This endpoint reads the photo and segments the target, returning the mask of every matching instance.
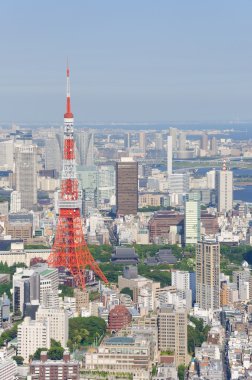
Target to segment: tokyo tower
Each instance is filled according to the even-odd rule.
[[[109,282],[92,256],[89,250],[84,237],[82,220],[80,211],[81,201],[79,198],[78,183],[75,158],[74,129],[73,127],[74,121],[73,113],[71,112],[70,89],[70,73],[68,65],[67,67],[67,85],[66,112],[64,115],[64,141],[63,166],[61,184],[61,189],[59,199],[59,214],[54,243],[48,261],[49,266],[54,267],[65,267],[72,274],[76,286],[85,289],[85,270],[87,266],[92,270],[106,283]]]

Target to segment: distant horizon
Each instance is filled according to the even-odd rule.
[[[237,121],[233,120],[227,120],[229,119],[225,120],[180,120],[156,121],[94,121],[83,121],[79,120],[74,122],[75,126],[84,125],[102,126],[105,125],[114,126],[123,125],[149,126],[164,125],[168,124],[185,125],[208,125],[219,126],[217,125],[234,127],[235,126],[251,124],[252,120],[241,120]],[[61,121],[53,120],[43,121],[0,121],[0,128],[15,125],[20,126],[25,125],[29,125],[33,124],[38,126],[41,125],[49,125],[53,124],[58,125],[63,125],[63,116]]]

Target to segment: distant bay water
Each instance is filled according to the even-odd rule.
[[[234,195],[234,200],[240,200],[246,202],[252,203],[252,185],[247,185],[249,186],[242,186],[242,188],[238,190],[234,190],[233,197]]]

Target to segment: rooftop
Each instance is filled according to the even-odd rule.
[[[133,337],[122,337],[116,336],[114,337],[109,338],[104,342],[108,345],[130,345],[134,344],[135,340]]]

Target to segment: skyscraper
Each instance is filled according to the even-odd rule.
[[[200,205],[198,201],[194,200],[189,200],[185,202],[185,244],[197,244],[200,238]]]
[[[62,154],[61,156],[60,146],[58,140],[55,135],[51,137],[46,139],[45,142],[45,169],[49,170],[54,169],[56,169],[59,173],[61,170]]]
[[[169,307],[161,308],[158,315],[158,345],[160,351],[165,351],[169,350],[173,351],[175,355],[176,365],[184,364],[188,364],[187,343],[187,313],[186,309],[182,308],[177,309],[172,305],[167,306]]]
[[[143,151],[145,152],[146,150],[146,133],[142,131],[143,132],[139,132],[139,148]]]
[[[13,277],[13,310],[14,314],[20,313],[22,317],[26,311],[26,306],[33,301],[39,301],[40,296],[39,293],[39,276],[33,269],[29,269],[17,268],[16,272]]]
[[[98,170],[98,201],[100,205],[106,202],[110,201],[111,197],[115,195],[115,170],[114,166],[110,165],[101,165]]]
[[[218,151],[217,140],[215,136],[211,138],[210,144],[211,154],[214,156],[218,154]]]
[[[177,149],[177,138],[178,132],[177,128],[174,128],[170,127],[169,130],[169,134],[172,138],[172,143],[173,151],[174,153]]]
[[[14,162],[14,147],[13,140],[2,140],[4,141],[0,141],[0,169],[7,170],[13,170]]]
[[[220,245],[216,241],[210,240],[208,241],[202,241],[197,244],[196,255],[196,301],[200,308],[207,310],[217,310],[220,306]]]
[[[186,148],[186,133],[184,132],[180,132],[179,137],[179,151],[184,151]]]
[[[80,165],[87,166],[91,166],[94,164],[93,149],[94,142],[93,141],[93,134],[88,131],[79,131],[75,133],[76,147],[79,153]]]
[[[132,214],[136,216],[138,208],[138,163],[129,158],[122,158],[121,162],[117,162],[116,167],[116,195],[117,215],[127,215]]]
[[[155,149],[158,150],[162,150],[163,148],[163,136],[161,132],[156,132],[155,135]]]
[[[22,145],[24,146],[17,147],[15,156],[16,164],[16,190],[20,192],[21,198],[21,208],[29,210],[33,208],[37,203],[37,148],[32,145]]]
[[[226,165],[224,161],[222,170],[216,171],[216,178],[217,206],[218,212],[224,213],[229,211],[232,210],[233,206],[233,172],[229,170],[227,170]]]
[[[208,147],[208,137],[207,133],[204,133],[201,137],[200,148],[205,151],[207,151]]]
[[[167,140],[167,174],[170,175],[172,174],[172,170],[173,170],[172,166],[173,152],[173,137],[168,135]]]

